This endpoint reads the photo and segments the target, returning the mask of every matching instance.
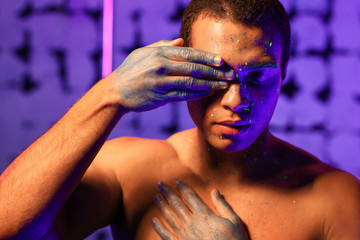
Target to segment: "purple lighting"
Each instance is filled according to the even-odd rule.
[[[112,71],[112,59],[113,37],[113,0],[104,0],[103,3],[103,49],[102,70],[102,76],[103,78],[109,75]]]

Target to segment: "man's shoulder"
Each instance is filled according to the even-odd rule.
[[[349,194],[353,193],[354,194],[360,190],[360,183],[358,179],[349,173],[345,171],[338,169],[323,161],[317,157],[310,153],[300,148],[282,140],[276,139],[278,145],[280,145],[277,150],[281,156],[288,160],[289,164],[288,163],[289,170],[299,175],[300,174],[305,177],[308,176],[313,180],[310,181],[313,189],[320,193],[328,194],[340,191],[345,191]]]
[[[293,162],[294,162],[294,166],[302,171],[308,171],[314,173],[316,177],[316,179],[313,186],[316,187],[323,188],[324,183],[326,185],[331,184],[332,187],[343,187],[342,185],[355,187],[359,187],[359,180],[348,172],[338,169],[323,161],[314,155],[310,153],[305,150],[280,139],[276,138],[277,144],[281,146],[278,149],[280,153],[283,157],[288,158]]]
[[[134,184],[141,181],[144,182],[151,180],[154,172],[163,171],[164,166],[175,166],[177,163],[177,154],[173,147],[166,140],[141,138],[137,137],[120,137],[108,141],[105,143],[97,155],[91,167],[94,169],[102,169],[112,173],[117,179],[122,188],[126,188],[129,184],[129,183]]]
[[[359,227],[360,221],[360,184],[358,179],[349,173],[341,170],[335,170],[333,171],[324,173],[319,176],[314,183],[313,190],[313,201],[322,208],[322,216],[324,220],[324,229],[325,239],[360,239],[360,231]]]
[[[119,137],[106,142],[100,151],[99,154],[107,158],[119,158],[124,159],[129,157],[133,159],[139,158],[143,159],[150,158],[161,155],[169,157],[175,157],[176,153],[172,145],[165,140],[157,139],[152,139],[136,137]]]
[[[349,173],[342,170],[336,169],[331,170],[333,171],[328,171],[321,174],[319,176],[314,183],[313,188],[322,195],[327,197],[331,197],[334,203],[337,201],[342,202],[344,198],[350,197],[350,201],[356,199],[356,203],[360,206],[360,183],[358,179]]]
[[[121,137],[110,140],[105,143],[99,152],[96,160],[101,159],[101,162],[106,162],[107,160],[112,163],[117,162],[125,162],[129,163],[129,159],[134,163],[150,161],[155,164],[159,161],[167,161],[178,158],[178,146],[182,144],[184,138],[189,135],[189,129],[184,131],[175,133],[167,139],[164,140],[160,139],[153,139],[137,137]]]
[[[175,133],[169,137],[166,141],[170,144],[175,148],[177,147],[175,146],[181,145],[181,146],[185,144],[190,140],[192,141],[192,138],[195,136],[196,132],[196,128],[191,128],[193,129],[190,129],[182,131]]]

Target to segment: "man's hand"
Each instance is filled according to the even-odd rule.
[[[177,239],[184,240],[221,240],[246,240],[248,239],[246,231],[240,218],[231,208],[217,190],[213,190],[211,196],[212,203],[213,203],[220,216],[217,215],[210,210],[201,200],[198,196],[191,188],[181,181],[177,179],[176,184],[177,189],[189,207],[189,209],[180,197],[166,185],[161,182],[158,186],[160,191],[166,199],[166,200],[159,195],[155,196],[155,202],[162,213],[165,220],[174,231],[170,231],[156,218],[152,218],[152,223],[155,230],[163,240],[173,240]]]
[[[208,95],[215,89],[222,89],[227,87],[227,81],[234,79],[234,72],[231,68],[224,69],[216,68],[221,66],[223,62],[220,56],[207,52],[192,48],[181,47],[184,40],[180,38],[172,41],[161,41],[145,47],[133,51],[125,60],[110,76],[113,81],[116,85],[120,96],[120,102],[123,108],[127,111],[143,111],[153,109],[163,105],[169,102],[199,99]]]

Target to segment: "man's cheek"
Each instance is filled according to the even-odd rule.
[[[255,101],[262,104],[277,101],[277,99],[280,93],[280,88],[275,85],[271,85],[273,86],[265,86],[254,89],[256,88],[254,88],[251,94],[252,96]]]
[[[253,101],[251,105],[253,117],[267,119],[271,118],[272,115],[274,111],[275,107],[277,103],[278,95],[275,91],[270,92],[266,91],[261,93],[257,92],[257,94],[253,96]]]

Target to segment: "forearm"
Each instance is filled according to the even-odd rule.
[[[0,239],[11,236],[25,229],[26,234],[30,240],[33,233],[35,238],[39,238],[41,234],[44,234],[51,225],[59,210],[74,189],[113,128],[124,113],[120,106],[116,91],[108,79],[103,79],[78,101],[52,128],[29,147],[4,171],[0,178]]]

